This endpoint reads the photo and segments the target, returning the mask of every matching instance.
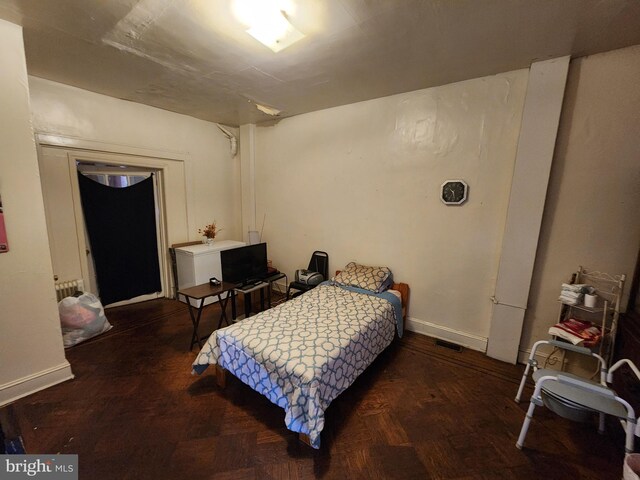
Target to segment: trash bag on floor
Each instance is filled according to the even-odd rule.
[[[62,331],[64,347],[70,347],[88,339],[103,333],[113,328],[105,316],[104,309],[100,301],[94,294],[88,293],[84,293],[76,297],[67,297],[60,301],[58,305]]]

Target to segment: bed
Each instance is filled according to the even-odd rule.
[[[193,363],[193,373],[201,374],[210,366],[215,365],[219,385],[223,382],[226,370],[285,410],[285,424],[289,430],[299,433],[300,439],[314,448],[320,448],[320,435],[324,426],[324,412],[331,402],[351,384],[393,340],[396,335],[402,336],[403,323],[409,292],[408,284],[393,283],[390,270],[385,267],[366,267],[352,262],[333,278],[304,294],[266,311],[225,328],[213,332]]]

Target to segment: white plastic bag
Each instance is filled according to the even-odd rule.
[[[69,347],[105,332],[112,328],[105,315],[103,306],[98,298],[94,295],[90,293],[85,293],[77,297],[67,297],[60,301],[58,306],[63,336],[64,348]]]

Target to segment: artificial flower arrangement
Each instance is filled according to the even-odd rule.
[[[218,228],[216,224],[216,223],[215,219],[211,224],[206,225],[203,229],[198,229],[198,233],[207,238],[213,240],[216,236],[221,230],[221,228]]]

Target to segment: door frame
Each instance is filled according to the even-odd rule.
[[[83,169],[77,167],[79,163],[91,163],[100,165],[97,169],[106,173],[118,174],[118,166],[122,165],[155,175],[154,184],[154,204],[157,209],[155,213],[158,255],[161,284],[161,291],[155,293],[138,296],[132,299],[111,303],[109,307],[124,305],[157,298],[170,295],[169,267],[166,258],[162,253],[167,245],[164,200],[164,182],[162,170],[151,167],[140,165],[140,160],[136,157],[121,154],[113,155],[102,155],[92,152],[68,152],[68,165],[72,190],[74,213],[76,220],[76,232],[80,250],[84,250],[87,254],[79,256],[83,278],[88,282],[90,291],[99,292],[94,280],[95,270],[91,268],[88,258],[90,251],[86,227],[79,189],[78,173],[82,173]]]
[[[84,175],[89,174],[101,175],[153,177],[153,183],[155,230],[157,237],[157,247],[158,261],[161,278],[161,292],[135,297],[135,302],[127,300],[110,304],[110,306],[118,306],[157,298],[165,293],[165,279],[163,275],[166,265],[166,260],[162,254],[166,229],[164,223],[164,207],[162,203],[164,198],[162,172],[154,169],[137,167],[128,167],[124,170],[122,165],[115,166],[93,161],[89,164],[85,163],[76,164],[77,172]],[[89,283],[89,291],[98,293],[95,264],[91,247],[86,249]],[[90,245],[85,223],[83,230],[85,237],[85,241]],[[80,232],[76,232],[76,237],[80,237]],[[78,215],[74,211],[74,216]]]
[[[87,243],[80,197],[76,166],[78,161],[114,165],[125,165],[129,167],[152,170],[156,173],[158,189],[156,199],[159,224],[158,239],[161,276],[162,296],[171,297],[173,281],[169,265],[168,246],[182,238],[188,238],[188,221],[186,197],[185,162],[190,155],[179,152],[171,152],[99,142],[55,135],[38,133],[36,137],[38,156],[42,156],[41,148],[45,146],[62,148],[67,151],[67,165],[72,193],[81,271],[83,279],[90,286],[91,279],[87,257]],[[171,200],[167,196],[167,190],[171,188]],[[109,306],[117,306],[125,302],[118,302]]]

